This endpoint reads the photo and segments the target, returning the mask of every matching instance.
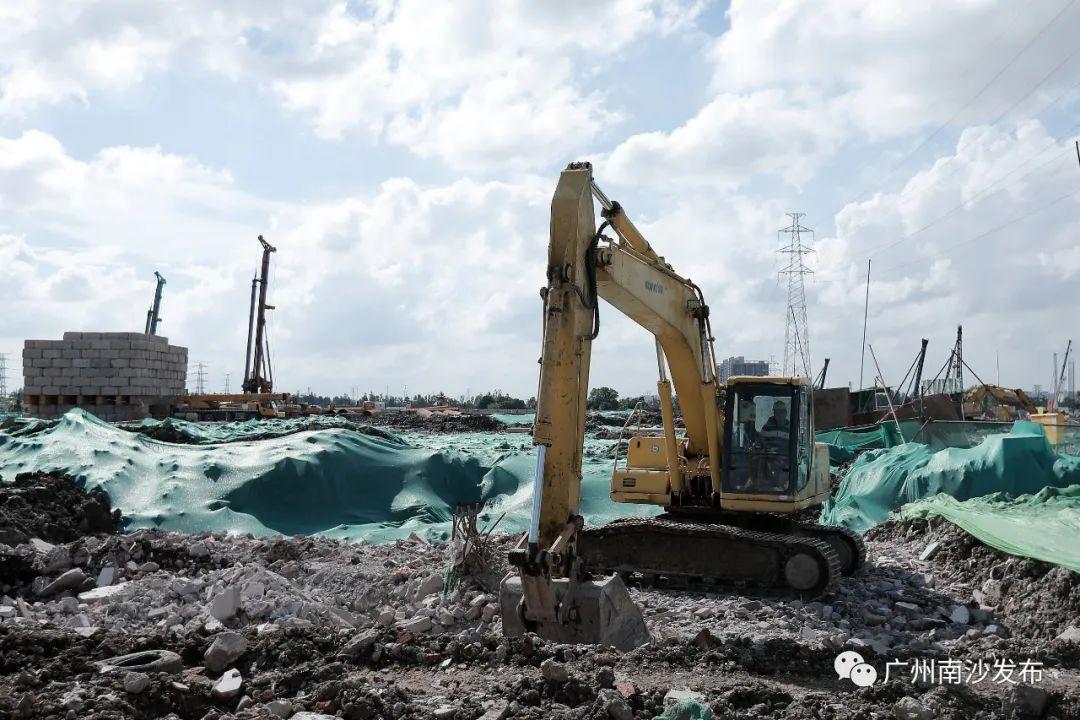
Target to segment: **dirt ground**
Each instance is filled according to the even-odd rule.
[[[758,598],[730,591],[703,593],[632,588],[654,641],[627,654],[603,647],[555,645],[535,637],[503,638],[495,593],[512,537],[494,537],[484,577],[460,579],[444,594],[449,547],[415,538],[386,545],[342,544],[329,539],[193,535],[144,531],[117,535],[114,512],[63,479],[29,475],[0,488],[0,517],[30,537],[0,546],[0,718],[328,718],[640,718],[667,717],[867,719],[874,718],[1080,718],[1080,645],[1071,637],[1079,594],[1075,575],[992,552],[946,524],[888,525],[870,534],[871,561],[859,576],[844,579],[832,596],[808,603],[794,598]],[[982,681],[952,683],[914,671],[931,660],[992,668]],[[836,675],[833,662],[842,651],[857,651],[880,677],[868,688]],[[142,650],[167,650],[177,654],[171,667],[101,669],[101,662]],[[1008,680],[994,679],[1002,659],[1017,664]],[[934,539],[943,549],[925,562],[917,556]],[[699,704],[674,702],[680,692]]]

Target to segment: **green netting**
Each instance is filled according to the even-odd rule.
[[[490,416],[498,421],[508,425],[515,424],[524,424],[531,425],[535,419],[535,413],[510,414],[506,413],[494,413]]]
[[[21,471],[51,471],[67,473],[91,487],[102,487],[134,526],[193,532],[216,531],[258,534],[323,534],[350,540],[385,541],[415,533],[443,538],[449,533],[452,510],[459,503],[488,502],[481,520],[490,523],[505,511],[500,530],[519,531],[528,528],[535,454],[528,438],[510,434],[406,435],[407,445],[339,427],[307,431],[262,440],[203,445],[166,443],[109,425],[80,410],[69,411],[52,429],[20,438],[0,430],[0,474],[9,479]],[[611,464],[606,454],[613,443],[591,440],[587,443],[581,498],[581,511],[589,524],[601,524],[620,516],[656,514],[653,506],[615,505],[608,497]]]
[[[949,448],[973,448],[990,435],[1010,432],[1012,422],[978,421],[941,421],[923,422],[915,420],[904,420],[899,423],[887,419],[878,424],[834,429],[817,433],[816,441],[829,445],[830,465],[841,465],[851,461],[856,455],[865,450],[889,448],[909,442],[918,442],[927,446],[933,451]],[[1060,452],[1072,452],[1066,445],[1055,448]],[[1080,441],[1080,433],[1075,438]]]
[[[1034,494],[1013,498],[1002,492],[962,501],[943,493],[905,506],[894,516],[904,519],[934,516],[944,517],[988,545],[1011,554],[1058,564],[1080,574],[1080,484],[1063,488],[1047,487]],[[1079,463],[1080,458],[1070,458]]]
[[[894,422],[873,425],[833,429],[815,434],[816,442],[826,443],[829,447],[830,465],[839,465],[849,462],[861,451],[893,447],[904,442],[899,433],[904,429],[904,424],[899,430]],[[912,434],[918,430],[918,425],[909,423],[909,430],[906,434]]]
[[[977,446],[970,448],[951,448],[935,451],[929,446],[918,443],[908,443],[887,449],[869,450],[854,460],[835,495],[823,506],[821,518],[822,523],[845,526],[860,531],[885,521],[890,512],[908,503],[941,493],[963,500],[1002,491],[1014,494],[1036,493],[1047,486],[1063,487],[1080,482],[1080,458],[1056,453],[1052,450],[1040,425],[1028,422],[1016,422],[1010,433],[989,435]]]

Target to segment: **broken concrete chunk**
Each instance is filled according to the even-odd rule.
[[[283,720],[292,714],[292,705],[288,700],[278,699],[269,702],[264,706],[269,713],[273,716]]]
[[[238,695],[243,682],[241,673],[236,669],[230,669],[224,673],[214,686],[211,691],[212,696],[216,699],[232,699]]]
[[[240,594],[238,589],[234,586],[230,586],[225,589],[212,600],[208,609],[209,614],[218,620],[223,622],[234,617],[237,613],[240,607]]]
[[[966,606],[960,605],[954,605],[950,613],[949,618],[952,623],[963,624],[969,624],[971,619],[969,610]]]
[[[663,701],[665,705],[672,703],[686,701],[690,701],[699,703],[703,703],[705,699],[703,694],[686,688],[682,689],[671,689],[665,695]]]
[[[96,626],[80,626],[73,629],[75,633],[85,638],[91,637],[101,629]]]
[[[209,556],[210,551],[205,542],[200,540],[190,544],[187,548],[187,554],[193,558],[200,558]]]
[[[609,717],[613,720],[633,720],[633,711],[626,699],[616,690],[610,689],[602,689],[598,695],[599,700],[603,705],[604,709]]]
[[[1072,626],[1060,633],[1056,638],[1059,641],[1076,643],[1080,644],[1080,626]]]
[[[545,680],[554,683],[563,683],[567,682],[569,678],[569,674],[565,666],[550,658],[541,662],[540,669],[541,673]]]
[[[430,575],[421,582],[416,592],[416,599],[419,600],[441,591],[443,587],[443,578],[437,575]]]
[[[247,648],[247,640],[237,632],[226,631],[218,634],[204,654],[204,665],[213,672],[221,672],[243,655]]]
[[[128,592],[127,583],[123,582],[118,584],[93,589],[79,594],[78,598],[80,602],[93,603],[107,599],[120,597]]]
[[[35,551],[42,554],[46,554],[56,548],[56,546],[38,538],[31,538],[29,543]]]
[[[432,621],[430,617],[418,616],[398,624],[398,629],[412,633],[425,633],[432,629]]]
[[[925,547],[919,556],[919,560],[926,561],[931,559],[936,555],[940,548],[941,544],[939,541],[933,541]]]
[[[380,636],[380,631],[373,629],[368,629],[354,636],[344,647],[341,654],[350,657],[357,657],[371,649],[378,640]]]
[[[132,694],[139,694],[143,692],[149,687],[151,680],[147,674],[139,672],[127,672],[124,678],[124,688],[127,693]]]
[[[106,587],[112,585],[116,577],[117,572],[117,568],[112,566],[106,566],[100,571],[97,580],[97,587]]]
[[[65,572],[39,591],[38,595],[42,597],[49,597],[58,593],[77,588],[86,580],[86,576],[82,569],[78,568],[74,568]]]

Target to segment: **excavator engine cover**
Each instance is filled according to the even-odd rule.
[[[500,602],[504,636],[517,637],[531,631],[552,642],[563,643],[608,645],[623,651],[628,651],[647,643],[650,637],[640,610],[631,598],[625,585],[617,575],[598,580],[578,582],[574,591],[573,605],[568,623],[550,622],[526,623],[522,616],[522,578],[515,572],[507,575],[503,580],[500,591]],[[549,584],[558,602],[566,596],[570,581],[566,579],[551,579]]]

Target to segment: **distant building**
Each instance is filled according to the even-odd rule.
[[[718,373],[721,381],[725,381],[732,376],[768,376],[770,371],[769,365],[769,361],[746,361],[743,356],[734,356],[724,360],[719,364]]]

